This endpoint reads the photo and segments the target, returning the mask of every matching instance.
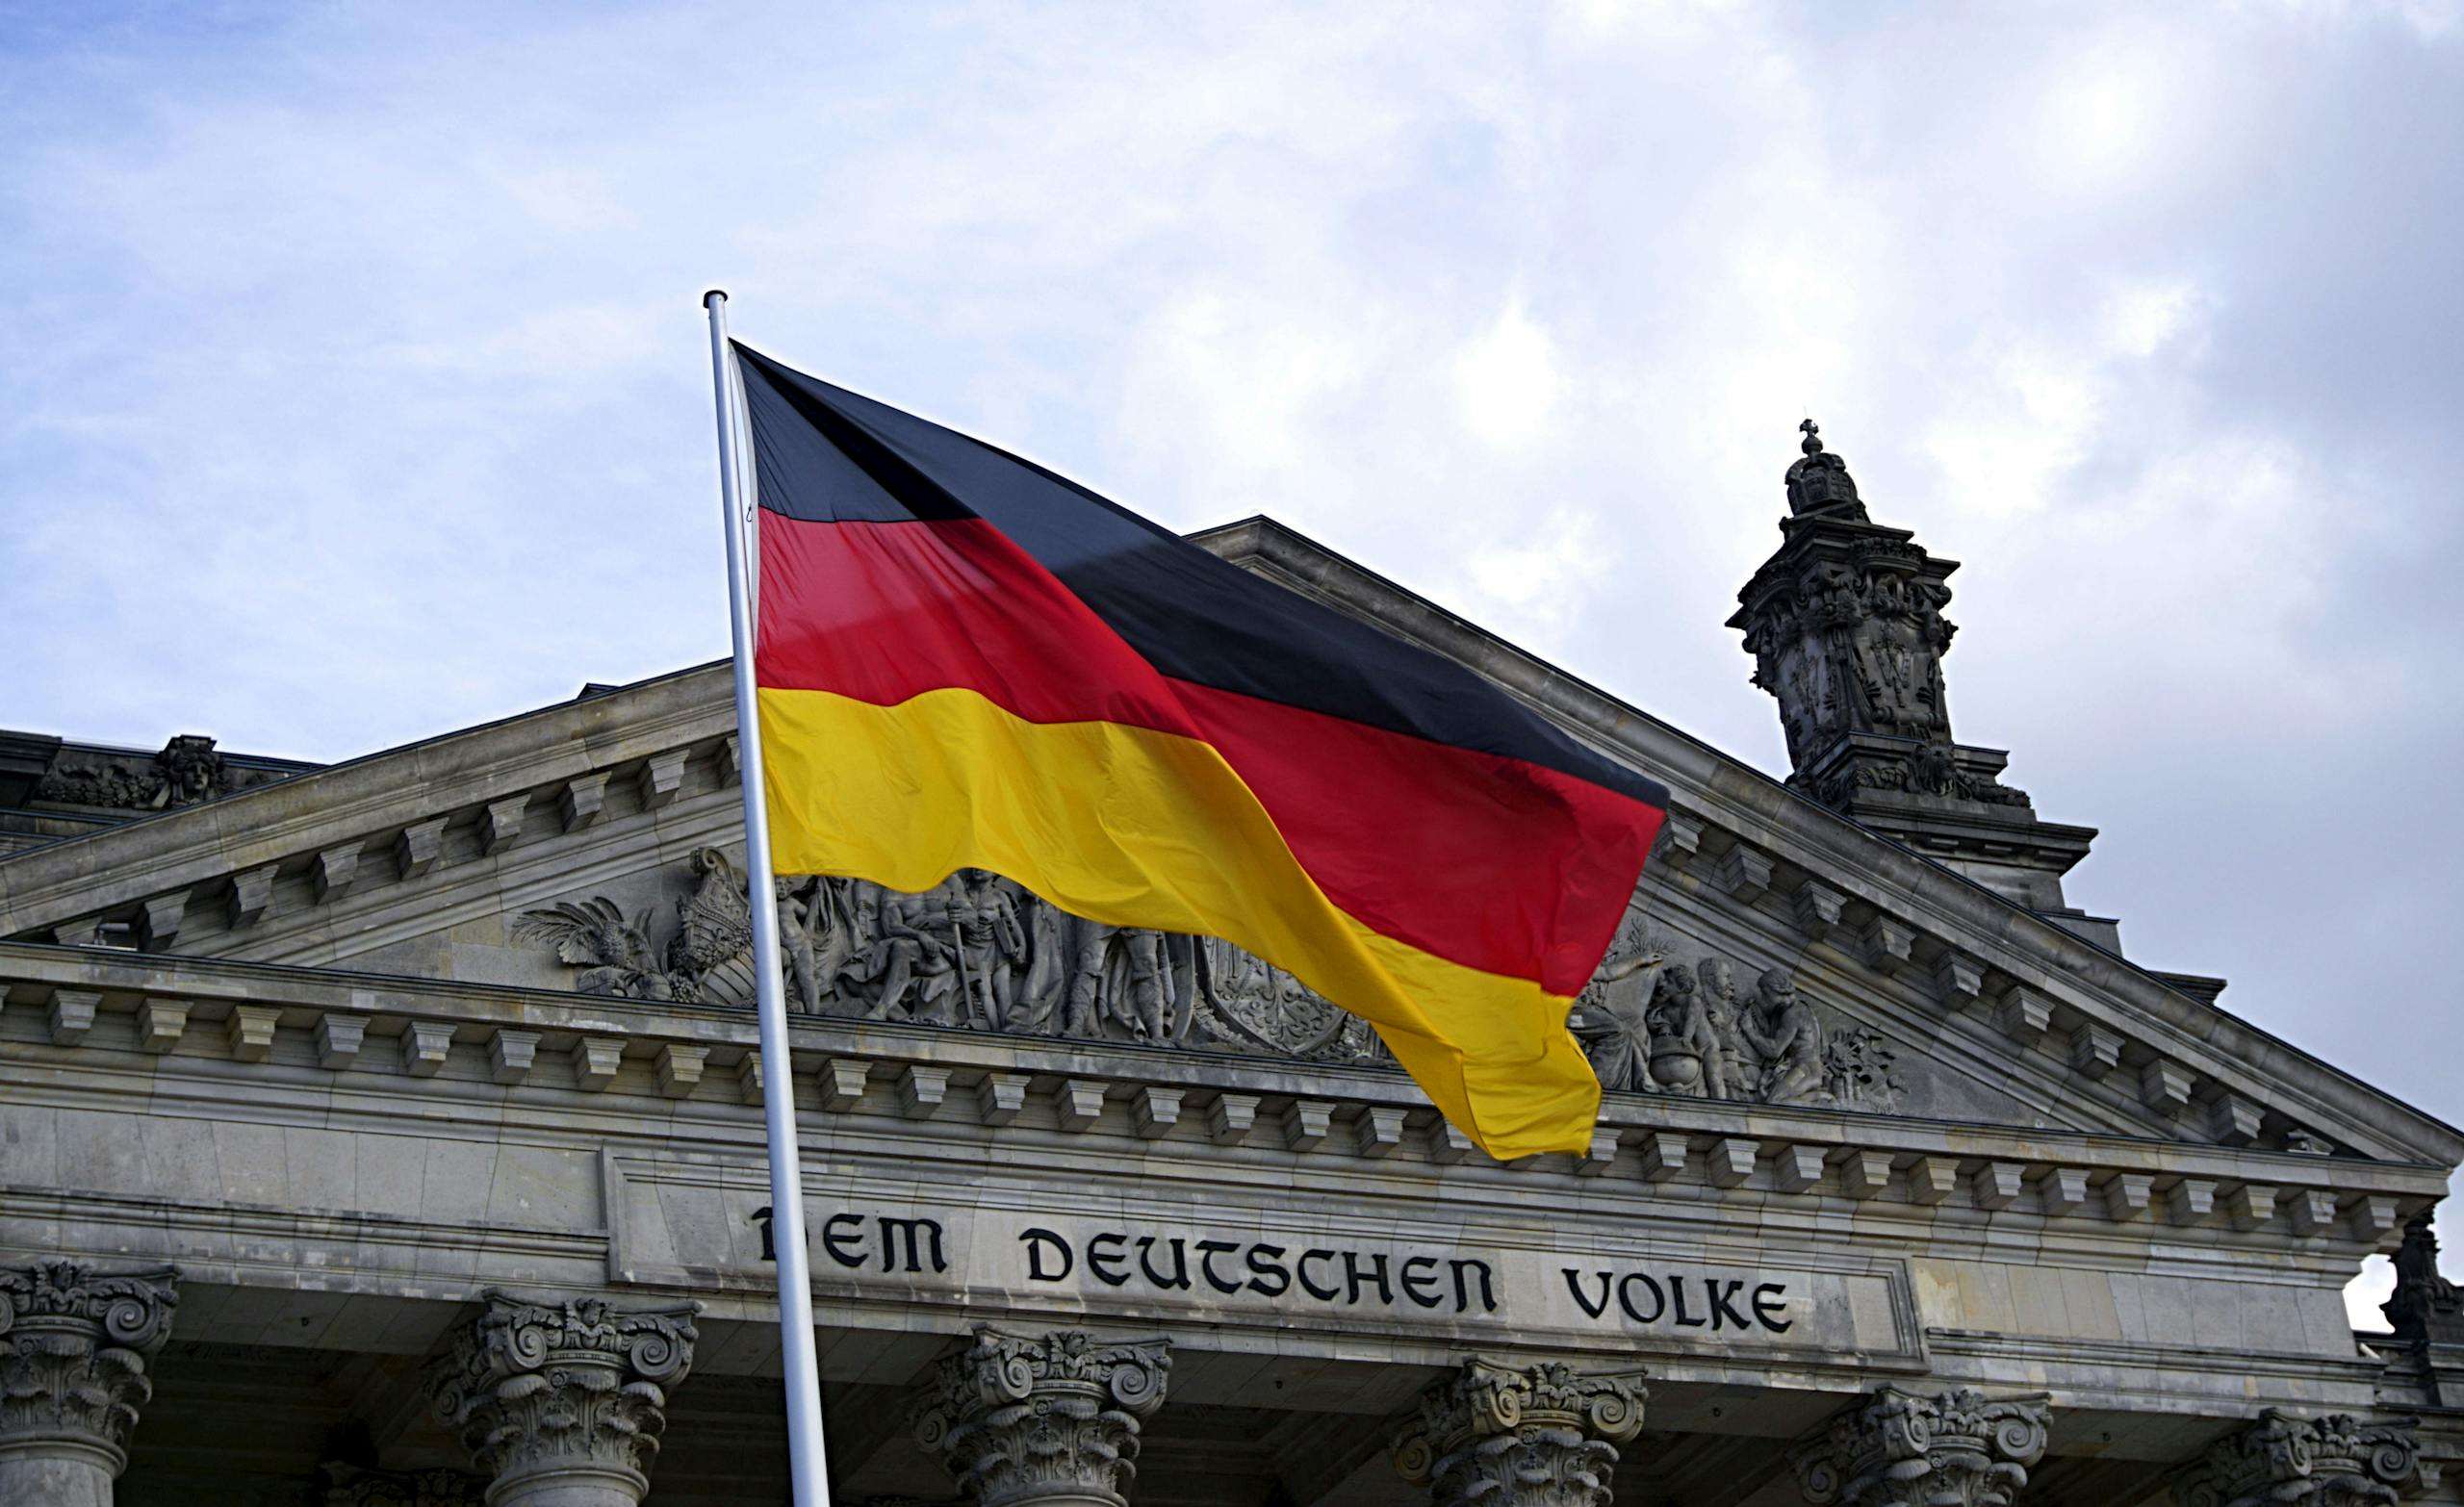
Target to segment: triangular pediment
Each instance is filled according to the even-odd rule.
[[[1675,809],[1628,926],[1574,1021],[1610,1090],[1753,1110],[1770,1107],[2452,1163],[2464,1137],[1987,889],[1871,831],[1262,519],[1213,532],[1205,542],[1246,567],[1478,669],[1599,749],[1668,783]],[[0,935],[38,941],[126,939],[152,952],[732,1007],[749,1000],[732,690],[725,667],[706,665],[0,859]],[[1061,915],[1001,881],[961,878],[930,897],[894,897],[863,885],[808,880],[786,885],[792,997],[803,1009],[1137,1045],[1147,1042],[1391,1071],[1374,1037],[1280,973],[1214,942],[1120,934]]]

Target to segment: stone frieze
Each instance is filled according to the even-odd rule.
[[[1220,940],[1111,926],[1062,912],[1004,878],[964,869],[923,894],[902,894],[860,881],[812,876],[776,881],[789,1007],[810,1013],[1069,1039],[1147,1043],[1348,1064],[1392,1063],[1374,1032],[1283,970]],[[1688,955],[1637,921],[1629,925],[1579,1001],[1572,1022],[1605,1087],[1717,1100],[1891,1110],[1900,1091],[1896,1056],[1878,1034],[1843,1023],[1805,998],[1787,970],[1770,969],[1750,980],[1728,958]],[[665,915],[655,904],[629,913],[604,895],[526,911],[515,922],[516,937],[553,949],[582,993],[707,1004],[750,1004],[755,992],[746,884],[734,858],[718,848],[701,848],[684,862],[683,890]]]

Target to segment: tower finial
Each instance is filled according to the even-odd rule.
[[[1792,518],[1818,515],[1861,523],[1867,518],[1842,457],[1825,450],[1817,422],[1809,416],[1800,422],[1802,457],[1786,470],[1785,484]]]

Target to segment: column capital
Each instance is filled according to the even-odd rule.
[[[177,1269],[166,1266],[111,1275],[66,1261],[42,1261],[30,1265],[0,1268],[0,1454],[77,1455],[116,1476],[124,1468],[130,1436],[152,1391],[144,1367],[168,1337],[176,1302]]]
[[[1487,1507],[1606,1507],[1619,1445],[1641,1431],[1647,1395],[1639,1368],[1584,1373],[1559,1362],[1518,1367],[1476,1356],[1422,1393],[1419,1417],[1400,1431],[1393,1447],[1397,1469],[1413,1485],[1428,1485],[1436,1507],[1480,1502]]]
[[[500,1507],[540,1493],[563,1501],[637,1502],[645,1493],[663,1426],[667,1392],[688,1375],[696,1339],[697,1303],[625,1312],[599,1298],[531,1301],[489,1289],[481,1292],[482,1315],[455,1334],[451,1351],[435,1362],[428,1379],[429,1399],[439,1419],[457,1433],[479,1468],[493,1477],[488,1499]]]
[[[928,1450],[940,1455],[964,1491],[984,1507],[1030,1503],[1095,1507],[1123,1507],[1122,1488],[1134,1476],[1141,1425],[1164,1401],[1170,1364],[1170,1341],[1160,1337],[1112,1342],[1081,1330],[1024,1335],[979,1324],[966,1350],[940,1363],[933,1390],[915,1414],[915,1436]]]
[[[2184,1507],[2362,1507],[2395,1503],[2436,1484],[2437,1469],[2420,1461],[2415,1418],[2368,1423],[2348,1414],[2313,1418],[2285,1410],[2268,1409],[2253,1422],[2217,1443],[2178,1478],[2173,1491]]]
[[[2040,1392],[1994,1399],[1968,1388],[1923,1394],[1886,1384],[1833,1419],[1821,1434],[1794,1450],[1790,1460],[1808,1500],[1821,1507],[2007,1507],[2046,1447],[2050,1423],[2049,1394]]]

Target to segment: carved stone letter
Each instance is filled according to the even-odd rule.
[[[681,1383],[691,1367],[697,1304],[625,1313],[596,1299],[533,1304],[490,1289],[480,1294],[485,1310],[475,1322],[456,1334],[452,1350],[431,1369],[427,1390],[439,1419],[458,1434],[479,1469],[494,1478],[487,1494],[492,1507],[634,1507],[644,1496],[665,1419],[666,1391]]]
[[[167,1338],[175,1303],[176,1270],[166,1267],[109,1277],[67,1262],[40,1262],[32,1266],[0,1268],[0,1501],[14,1507],[109,1507],[140,1410],[152,1395],[144,1365]]]
[[[2368,1507],[2395,1503],[2429,1484],[2419,1459],[2414,1419],[2369,1425],[2347,1414],[2316,1418],[2270,1408],[2253,1423],[2218,1443],[2177,1481],[2174,1494],[2184,1507]]]
[[[1168,1340],[1158,1338],[1110,1343],[1079,1330],[1026,1337],[978,1325],[968,1350],[941,1363],[934,1390],[917,1412],[915,1429],[920,1443],[942,1458],[965,1494],[983,1507],[1050,1504],[1054,1507],[1125,1507],[1123,1489],[1133,1475],[1141,1425],[1163,1402],[1170,1361]]]
[[[1586,1374],[1557,1363],[1518,1369],[1476,1357],[1422,1395],[1419,1418],[1400,1432],[1395,1444],[1396,1466],[1409,1482],[1427,1485],[1435,1507],[1607,1507],[1618,1444],[1633,1439],[1641,1430],[1646,1395],[1638,1369]]]
[[[1798,1447],[1790,1460],[1808,1500],[1820,1507],[2007,1507],[2046,1447],[2049,1423],[2048,1397],[2042,1393],[1992,1400],[1970,1389],[1925,1395],[1887,1385],[1835,1418],[1816,1438]]]

